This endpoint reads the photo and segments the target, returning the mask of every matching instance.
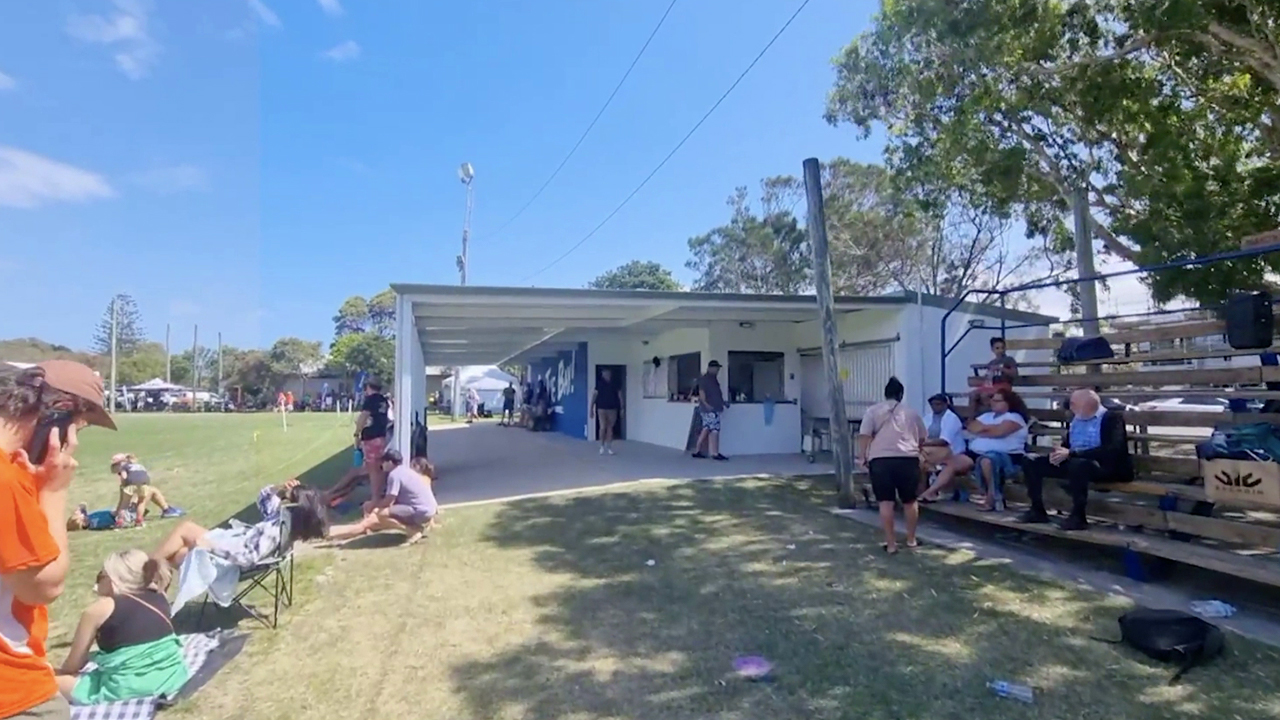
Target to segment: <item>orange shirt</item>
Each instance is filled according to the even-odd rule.
[[[48,614],[46,606],[32,606],[19,601],[0,578],[0,718],[6,718],[34,707],[52,698],[57,691],[53,670],[46,657],[46,644],[48,632]],[[49,530],[46,518],[38,503],[36,479],[6,456],[0,453],[0,575],[44,565],[56,559],[60,551]]]

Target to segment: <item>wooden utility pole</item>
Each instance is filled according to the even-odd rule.
[[[198,338],[198,324],[193,327],[193,341],[191,365],[192,369],[191,406],[191,411],[195,412],[198,406],[197,399],[197,395],[199,384]]]
[[[217,332],[217,380],[216,391],[220,396],[223,391],[223,358],[221,333]]]
[[[172,383],[171,371],[171,351],[170,347],[171,333],[171,324],[166,324],[165,347],[166,359],[165,383]]]
[[[109,410],[114,413],[116,409],[117,371],[118,312],[118,302],[119,294],[113,296],[111,304],[110,349],[110,387]]]
[[[808,210],[807,226],[812,250],[816,297],[823,335],[822,352],[830,402],[830,430],[838,492],[837,504],[841,508],[856,508],[857,502],[853,481],[853,464],[850,433],[842,382],[839,374],[838,353],[839,341],[834,311],[834,300],[831,285],[831,268],[821,181],[821,166],[818,158],[810,158],[803,161],[803,168]]]

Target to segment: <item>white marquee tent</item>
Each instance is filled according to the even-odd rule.
[[[512,384],[519,389],[519,380],[496,366],[465,366],[460,369],[461,387],[464,393],[468,389],[475,389],[488,410],[500,411],[502,404],[502,390]],[[443,380],[442,388],[445,398],[452,398],[453,377]],[[465,394],[461,400],[465,402]]]

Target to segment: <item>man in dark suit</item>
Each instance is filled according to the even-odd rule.
[[[1086,509],[1089,484],[1127,482],[1133,480],[1133,468],[1124,419],[1121,412],[1104,408],[1096,391],[1089,389],[1075,390],[1070,399],[1071,421],[1062,445],[1053,449],[1048,456],[1040,456],[1025,462],[1024,473],[1032,507],[1018,519],[1026,523],[1046,523],[1048,517],[1043,501],[1043,485],[1045,477],[1065,480],[1064,486],[1072,498],[1072,512],[1059,526],[1064,530],[1082,530],[1087,528]]]

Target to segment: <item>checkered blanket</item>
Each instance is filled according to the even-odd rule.
[[[171,705],[178,699],[176,695],[141,698],[94,705],[73,705],[71,709],[71,720],[150,720],[154,718],[158,709]],[[180,636],[183,646],[183,659],[193,678],[203,666],[211,653],[228,637],[227,631],[215,631],[207,633]],[[91,663],[85,670],[93,668]]]

